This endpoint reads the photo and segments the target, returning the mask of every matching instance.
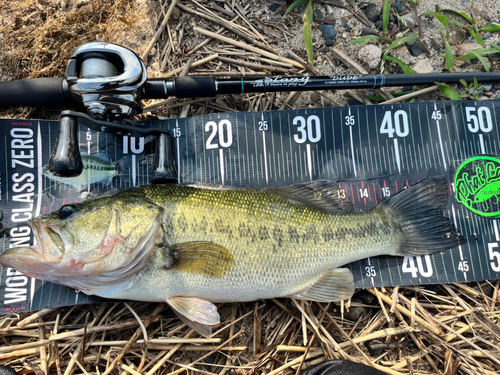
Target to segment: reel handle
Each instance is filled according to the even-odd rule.
[[[50,172],[57,176],[64,177],[75,177],[80,175],[83,170],[83,163],[78,144],[78,124],[77,119],[72,116],[62,114],[60,120],[59,131],[56,143],[49,161],[49,168]]]

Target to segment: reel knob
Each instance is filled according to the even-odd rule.
[[[177,180],[177,170],[174,161],[170,135],[165,133],[160,133],[157,137],[155,157],[153,171],[152,175],[153,183],[160,184],[177,183],[181,182]]]
[[[77,129],[78,131],[78,122],[74,117],[66,115],[62,115],[60,120],[59,131],[56,143],[49,161],[49,168],[50,172],[57,176],[64,177],[75,177],[80,175],[83,170],[83,161],[79,150]]]

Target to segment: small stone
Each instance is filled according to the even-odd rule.
[[[276,11],[276,10],[279,6],[279,4],[271,4],[270,6],[269,4],[269,9],[272,11]]]
[[[301,372],[302,375],[333,375],[335,374],[340,375],[344,374],[357,375],[384,375],[385,373],[379,370],[361,363],[345,360],[331,360],[308,367],[305,371]]]
[[[368,305],[372,305],[375,303],[376,297],[371,293],[365,290],[360,290],[360,291],[356,293],[355,298],[357,298],[361,300],[364,304]],[[368,96],[372,96],[376,95],[373,92],[367,91],[366,95]]]
[[[448,40],[450,44],[457,44],[462,42],[466,37],[466,32],[463,30],[459,29],[455,29],[450,32],[449,40],[448,38]]]
[[[372,35],[379,36],[379,32],[378,31],[373,29],[369,27],[365,27],[361,32],[360,36]]]
[[[387,344],[385,344],[377,340],[370,340],[364,343],[364,344],[371,356],[378,356],[382,354],[387,347]]]
[[[321,19],[324,17],[322,11],[320,9],[316,9],[315,12],[315,14],[316,18]]]
[[[482,36],[483,40],[486,40],[492,37],[494,35],[490,33],[487,33]]]
[[[432,49],[436,50],[440,50],[443,46],[433,38],[431,37],[429,37],[430,45]]]
[[[320,101],[321,97],[319,93],[315,92],[313,92],[312,94],[311,92],[310,99],[312,103],[318,103]]]
[[[493,91],[497,91],[500,90],[500,83],[497,83],[493,85],[492,89]]]
[[[12,368],[8,366],[0,366],[0,374],[3,375],[17,375],[17,372]]]
[[[406,42],[406,43],[409,47],[413,46],[416,42],[416,38],[412,39],[411,39]]]
[[[358,53],[358,57],[361,62],[365,64],[371,69],[375,69],[379,64],[381,60],[382,50],[380,47],[373,45],[365,45]]]
[[[457,56],[463,56],[467,54],[469,52],[473,50],[480,49],[484,48],[483,47],[477,43],[461,43],[463,44],[459,45],[456,52]]]
[[[379,20],[375,22],[375,26],[377,29],[378,30],[382,30],[383,26],[383,21],[381,20]]]
[[[177,7],[174,7],[173,11],[172,12],[171,16],[174,20],[178,20],[179,19],[181,14],[181,10]]]
[[[330,51],[329,47],[325,46],[323,46],[319,48],[318,51],[318,52],[323,53],[328,53]]]
[[[493,85],[494,84],[483,84],[482,86],[483,91],[490,91],[492,89]]]
[[[368,315],[369,311],[367,307],[361,306],[350,306],[349,310],[344,313],[344,317],[349,320],[356,321],[361,317]],[[355,297],[351,298],[351,302],[362,304],[364,303],[359,299]]]
[[[325,44],[327,46],[333,46],[334,44],[334,43],[333,39],[326,39]]]
[[[393,22],[389,22],[388,25],[387,29],[390,30],[391,30],[395,27],[395,23]]]
[[[369,3],[365,10],[365,13],[368,19],[374,22],[378,19],[381,13],[381,9],[379,7],[372,3]]]
[[[404,93],[410,92],[413,91],[413,86],[403,86],[401,91]]]
[[[404,72],[403,68],[399,65],[397,65],[396,70],[396,74],[404,74]]]
[[[413,69],[416,73],[432,73],[433,71],[433,69],[431,64],[429,60],[425,59],[423,59],[414,66]]]
[[[360,2],[358,5],[361,10],[365,10],[370,3],[366,2]]]
[[[391,5],[394,9],[396,9],[398,13],[401,13],[403,11],[403,7],[401,3],[400,2],[396,2]]]
[[[422,54],[423,52],[423,51],[422,47],[418,44],[417,43],[410,47],[410,53],[414,56],[416,57]]]
[[[331,39],[333,40],[337,36],[337,32],[334,26],[329,24],[323,24],[319,26],[319,30],[320,30],[324,39],[329,40],[327,39]]]

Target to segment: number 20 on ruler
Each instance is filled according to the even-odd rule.
[[[227,119],[223,119],[217,123],[214,121],[210,121],[205,124],[205,132],[211,132],[206,142],[206,149],[216,149],[220,147],[225,148],[230,147],[233,142],[232,127],[232,123]],[[218,144],[215,138],[217,137],[218,139]]]

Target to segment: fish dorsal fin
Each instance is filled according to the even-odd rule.
[[[339,185],[329,181],[317,181],[307,184],[299,184],[281,188],[275,188],[269,189],[277,194],[292,200],[297,201],[322,211],[333,213],[344,213],[353,212],[353,206],[351,202],[346,200],[345,192],[341,191],[338,186]]]
[[[234,259],[232,254],[224,247],[209,241],[195,241],[172,245],[167,248],[167,262],[165,265],[166,268],[171,269],[177,272],[183,272],[203,275],[215,277],[221,277],[227,274],[234,265]]]
[[[349,269],[345,268],[340,268],[338,269],[328,270],[323,276],[316,281],[312,283],[302,290],[288,297],[306,300],[321,302],[336,302],[351,298],[355,290],[353,276]]]
[[[167,304],[169,304],[182,321],[202,335],[206,336],[210,335],[210,326],[220,323],[220,318],[215,305],[208,301],[193,297],[178,297],[172,297],[166,300]]]

